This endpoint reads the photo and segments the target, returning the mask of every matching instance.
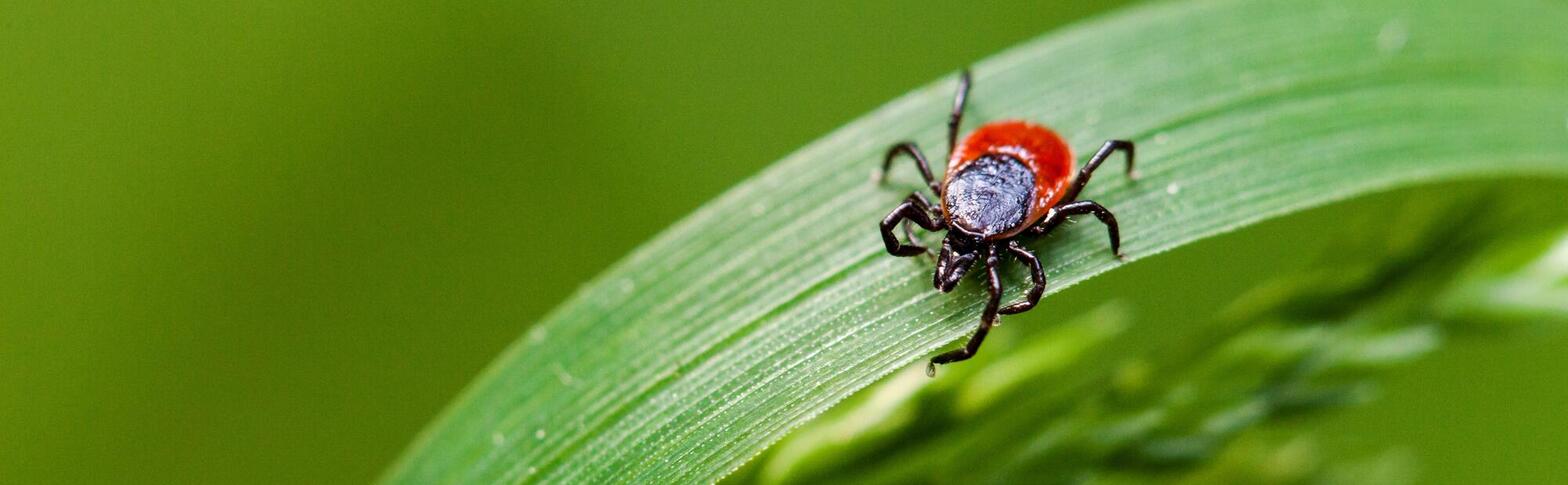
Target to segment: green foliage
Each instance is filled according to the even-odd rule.
[[[944,81],[888,105],[805,148],[699,210],[599,277],[508,350],[428,429],[387,476],[388,483],[604,482],[613,479],[663,483],[722,478],[790,431],[856,391],[970,332],[980,303],[974,284],[946,296],[930,291],[926,263],[883,255],[872,224],[915,185],[905,170],[898,190],[873,186],[866,176],[887,144],[911,137],[935,152],[952,82]],[[1265,219],[1375,191],[1441,180],[1531,174],[1568,175],[1568,70],[1560,58],[1568,12],[1530,2],[1454,1],[1437,10],[1422,2],[1379,1],[1354,3],[1241,1],[1157,3],[1045,37],[978,64],[971,120],[1023,117],[1056,126],[1081,152],[1112,136],[1138,140],[1144,178],[1136,183],[1103,174],[1085,195],[1110,205],[1121,219],[1131,261]],[[1025,382],[1051,378],[1038,397],[1073,419],[1044,433],[999,420],[984,439],[1004,441],[1023,452],[998,478],[1051,464],[1050,470],[1093,470],[1115,462],[1154,468],[1193,463],[1220,453],[1219,444],[1269,417],[1356,399],[1356,385],[1338,386],[1336,379],[1418,355],[1437,343],[1436,329],[1402,319],[1367,318],[1385,296],[1393,289],[1375,285],[1342,314],[1291,313],[1278,308],[1314,308],[1312,294],[1282,290],[1291,297],[1176,334],[1139,333],[1139,342],[1099,355],[1128,325],[1115,306],[1054,329],[1016,354],[989,346],[985,355],[1029,378],[1012,382],[974,381],[974,393],[955,392],[951,407],[958,414],[991,409]],[[1045,251],[1053,293],[1117,266],[1097,231],[1069,230],[1065,235],[1028,243]],[[878,405],[853,409],[886,419],[852,420],[801,436],[886,437],[903,433],[911,384],[897,377],[891,387],[866,394]],[[1073,354],[1092,355],[1109,373],[1061,373],[1086,362]],[[1134,357],[1154,346],[1179,349],[1159,357]],[[1380,284],[1381,264],[1358,273]],[[810,459],[814,446],[779,450]],[[796,466],[781,464],[775,478],[786,479]],[[1110,376],[1110,386],[1091,386],[1092,376]],[[1005,280],[1021,281],[1022,271],[1012,267]]]
[[[1469,191],[1445,187],[1407,193],[1403,205],[1356,203],[1319,212],[1349,209],[1378,218],[1395,207],[1403,208],[1400,227],[1370,230],[1362,224],[1334,229],[1331,239],[1359,238],[1360,245],[1386,249],[1347,252],[1344,243],[1330,246],[1299,271],[1283,271],[1239,296],[1220,311],[1191,322],[1174,316],[1133,315],[1121,298],[1051,329],[1000,335],[1007,357],[953,369],[946,380],[927,384],[913,367],[870,389],[792,434],[739,479],[771,483],[857,482],[862,483],[1060,483],[1184,478],[1205,483],[1284,483],[1413,480],[1409,458],[1393,451],[1356,470],[1318,458],[1312,439],[1299,437],[1271,444],[1257,430],[1375,397],[1374,373],[1435,350],[1452,330],[1471,331],[1483,324],[1496,330],[1568,322],[1568,310],[1560,307],[1561,280],[1568,272],[1561,260],[1568,236],[1560,231],[1536,232],[1534,221],[1564,221],[1563,209],[1543,218],[1537,208],[1555,197],[1515,196],[1505,204],[1483,202]],[[1451,310],[1455,305],[1511,313],[1514,306],[1535,309],[1527,318],[1469,317]],[[1509,303],[1470,301],[1481,294],[1509,299]],[[1162,332],[1159,339],[1139,339],[1138,332]],[[1519,239],[1516,224],[1525,224],[1528,237]]]

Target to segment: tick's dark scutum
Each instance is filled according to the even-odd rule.
[[[1018,159],[1002,154],[988,154],[972,161],[958,170],[946,184],[944,201],[950,221],[961,229],[983,238],[1008,232],[1025,223],[1035,195],[1036,186],[1034,173]]]

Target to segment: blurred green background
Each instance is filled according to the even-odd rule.
[[[392,2],[307,3],[145,2],[130,4],[8,2],[0,7],[0,353],[0,483],[351,483],[372,480],[485,363],[582,282],[679,217],[786,153],[902,93],[1013,44],[1123,3],[813,2],[783,4]],[[1409,444],[1430,477],[1459,482],[1568,476],[1553,437],[1568,432],[1568,393],[1548,384],[1568,368],[1560,350],[1568,340],[1556,335],[1451,348],[1389,379],[1389,399],[1350,413],[1327,429],[1386,428],[1386,442]]]

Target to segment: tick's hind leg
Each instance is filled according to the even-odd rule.
[[[1051,209],[1043,220],[1037,225],[1028,230],[1029,233],[1040,235],[1047,234],[1063,223],[1071,216],[1086,214],[1093,214],[1102,223],[1106,226],[1112,250],[1118,258],[1122,257],[1120,250],[1119,228],[1116,218],[1108,209],[1093,201],[1083,200],[1059,205]]]
[[[998,259],[995,247],[986,249],[987,287],[989,294],[986,306],[982,315],[980,325],[964,347],[938,355],[930,360],[927,369],[928,376],[934,377],[937,365],[946,364],[966,360],[974,356],[982,344],[990,329],[996,323],[1001,295],[1000,279],[998,272]]]
[[[911,141],[906,141],[897,144],[890,148],[885,156],[881,171],[877,173],[875,178],[878,184],[884,182],[893,160],[900,154],[907,154],[914,160],[925,181],[936,197],[942,197],[941,187],[935,178],[928,161],[917,145]],[[949,148],[947,155],[950,159],[956,148],[956,140],[966,106],[968,93],[970,89],[971,79],[970,72],[966,69],[961,72],[957,90],[955,94],[952,110],[949,116],[947,126],[948,130],[947,136]]]
[[[948,138],[949,146],[948,157],[951,158],[956,149],[956,140],[966,106],[971,83],[971,77],[968,68],[961,71],[958,88],[955,93],[953,106],[948,121]]]
[[[1021,313],[1029,310],[1036,306],[1046,288],[1046,280],[1042,265],[1037,256],[1020,245],[1015,241],[1009,241],[1008,250],[1016,257],[1030,267],[1033,285],[1023,301],[1016,302],[1000,309],[999,313],[1004,315]]]
[[[888,252],[896,256],[913,256],[926,253],[927,248],[914,243],[906,244],[900,243],[894,233],[895,228],[903,221],[911,221],[925,229],[934,231],[945,228],[940,218],[935,217],[931,210],[930,203],[918,192],[914,192],[884,218],[880,224],[881,234]]]
[[[1093,173],[1110,155],[1119,150],[1124,152],[1126,156],[1126,173],[1129,179],[1136,180],[1137,176],[1134,167],[1134,143],[1124,140],[1111,140],[1106,142],[1090,159],[1077,174],[1068,190],[1064,194],[1061,200],[1064,203],[1075,201],[1082,190],[1088,183]]]
[[[935,179],[926,158],[915,143],[906,141],[893,146],[887,152],[880,172],[877,173],[876,181],[879,185],[884,182],[893,161],[899,154],[907,154],[914,160],[924,180],[935,196],[941,197],[940,186]]]

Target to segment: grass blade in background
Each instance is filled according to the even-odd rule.
[[[392,483],[604,482],[613,478],[661,483],[707,481],[724,476],[801,423],[871,382],[969,333],[981,304],[974,284],[946,296],[931,291],[927,266],[883,254],[873,224],[915,185],[878,189],[867,177],[887,144],[912,137],[933,152],[939,146],[952,80],[943,80],[856,121],[737,187],[636,251],[574,297],[510,348],[421,437],[385,477]],[[1086,194],[1112,208],[1121,220],[1130,261],[1256,221],[1368,192],[1437,180],[1533,173],[1568,175],[1568,30],[1568,13],[1558,4],[1464,0],[1437,6],[1422,2],[1175,2],[1137,8],[1046,37],[977,64],[970,122],[1023,117],[1054,126],[1082,153],[1113,137],[1139,141],[1142,181],[1102,175]],[[1048,271],[1053,292],[1120,264],[1107,256],[1100,233],[1075,229],[1049,241]],[[896,181],[913,180],[903,166]],[[1015,267],[1006,281],[1021,281]]]

